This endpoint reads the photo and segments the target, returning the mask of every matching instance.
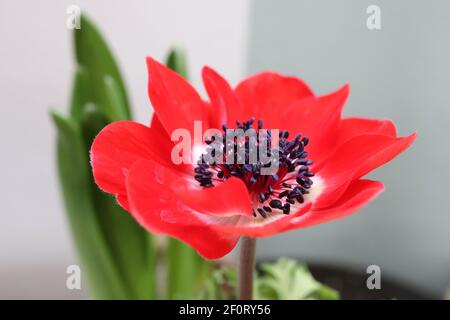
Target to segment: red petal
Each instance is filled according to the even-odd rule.
[[[126,199],[125,178],[129,169],[134,162],[140,159],[153,159],[167,165],[172,165],[170,158],[171,144],[156,131],[143,125],[130,121],[120,121],[112,123],[107,126],[98,134],[93,143],[91,149],[91,163],[93,170],[93,174],[95,181],[100,188],[106,192],[111,193],[116,195],[120,204],[126,209],[128,208]]]
[[[293,103],[303,98],[310,97],[314,95],[308,85],[299,78],[283,76],[279,74],[271,72],[265,72],[250,77],[240,83],[236,88],[236,92],[249,116],[255,116],[256,119],[262,119],[266,128],[280,128],[280,111],[284,109]],[[243,121],[249,119],[237,119]]]
[[[328,151],[320,153],[320,155],[316,157],[314,168],[320,167],[320,162],[324,161],[345,142],[359,135],[368,134],[374,134],[385,135],[395,137],[397,136],[397,131],[394,123],[390,120],[384,120],[361,118],[353,118],[347,118],[340,121],[336,140],[333,144],[328,146]]]
[[[339,200],[331,207],[320,210],[313,209],[306,214],[291,221],[291,223],[286,230],[289,230],[299,228],[303,228],[334,220],[339,219],[354,213],[369,202],[374,199],[385,189],[381,182],[368,180],[356,180],[351,183],[349,187]]]
[[[148,90],[150,99],[156,114],[170,136],[174,129],[184,128],[193,133],[193,125],[196,120],[203,122],[203,128],[207,129],[209,126],[209,116],[208,109],[204,104],[196,90],[184,79],[175,72],[157,62],[148,56],[147,61],[149,76]]]
[[[252,217],[252,203],[250,199],[246,185],[242,180],[232,177],[226,181],[217,184],[211,188],[205,188],[199,187],[196,181],[191,182],[183,181],[179,177],[173,184],[173,192],[182,202],[194,210],[206,214],[221,216],[231,216],[242,215]]]
[[[125,210],[130,211],[130,207],[127,196],[126,194],[117,194],[116,198],[119,205],[123,207]]]
[[[234,209],[236,213],[247,210],[248,203],[237,202],[242,198],[235,194],[235,187],[240,190],[239,186],[233,181],[216,192],[208,189],[205,196],[210,196],[208,203],[201,199],[200,190],[188,191],[194,196],[188,204],[198,207],[205,205],[205,210],[216,215],[212,216],[192,209],[185,202],[187,197],[179,198],[181,190],[187,186],[180,188],[180,184],[190,184],[190,180],[183,180],[178,173],[159,165],[152,161],[142,160],[135,163],[130,170],[127,179],[127,188],[132,214],[143,227],[152,232],[162,233],[180,239],[193,247],[204,257],[210,259],[220,258],[233,249],[240,236],[225,235],[217,231],[214,227],[219,223],[226,223],[231,224],[240,217],[229,217],[229,210]],[[234,201],[229,200],[235,196],[239,197]],[[229,199],[223,195],[230,192]],[[200,203],[195,203],[196,199]],[[222,196],[219,191],[223,192]]]
[[[358,136],[346,142],[331,156],[324,163],[316,172],[319,177],[324,180],[325,189],[316,202],[322,207],[330,206],[342,195],[351,181],[359,178],[376,168],[391,160],[411,145],[417,135],[415,133],[405,137],[396,138],[389,136],[371,134]]]
[[[339,125],[339,129],[338,142],[336,143],[338,146],[347,141],[359,135],[366,134],[373,134],[386,135],[396,137],[397,135],[397,131],[394,123],[390,120],[383,120],[360,118],[348,118],[341,120]]]
[[[150,126],[153,130],[157,131],[161,136],[166,136],[168,141],[169,139],[170,141],[170,136],[169,136],[161,122],[158,117],[156,113],[153,113]]]
[[[270,215],[266,218],[256,218],[241,217],[239,221],[235,224],[223,224],[216,226],[216,229],[226,234],[246,236],[249,237],[267,237],[284,231],[290,223],[290,221],[307,213],[311,209],[312,203],[305,203],[298,211],[289,215],[284,215],[280,213],[276,215]]]
[[[212,109],[212,117],[211,126],[214,128],[220,129],[225,122],[231,128],[235,126],[237,120],[247,119],[247,118],[251,117],[251,113],[246,114],[241,105],[235,93],[225,79],[212,69],[208,67],[204,67],[202,73],[203,80],[205,88],[211,101]]]
[[[316,162],[328,155],[335,145],[338,132],[341,115],[342,110],[349,93],[349,86],[345,84],[342,88],[333,93],[317,97],[312,97],[301,100],[292,105],[283,112],[283,128],[289,131],[292,136],[301,133],[309,137],[310,142],[306,149],[309,155],[309,158]]]

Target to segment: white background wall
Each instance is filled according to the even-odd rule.
[[[76,4],[96,22],[112,47],[125,77],[135,117],[139,122],[148,123],[152,111],[147,96],[147,74],[144,57],[149,54],[161,60],[173,44],[184,46],[188,53],[191,76],[195,85],[200,88],[200,68],[205,64],[215,67],[234,83],[243,76],[249,5],[248,1],[239,0],[113,1],[109,0],[79,1],[75,0],[63,1],[46,0],[42,1],[0,0],[0,139],[1,147],[0,166],[1,170],[0,181],[1,214],[0,219],[0,298],[43,298],[54,297],[77,298],[83,294],[65,290],[65,268],[76,261],[59,193],[54,156],[55,131],[48,115],[50,105],[64,112],[68,111],[69,91],[74,67],[70,32],[66,27],[66,7],[71,4]]]

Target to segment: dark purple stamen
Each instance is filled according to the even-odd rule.
[[[264,218],[268,217],[267,216],[266,212],[261,208],[258,208],[257,210],[260,215]]]
[[[239,178],[246,184],[250,194],[255,199],[253,216],[266,218],[268,213],[279,210],[284,214],[289,214],[292,206],[297,202],[301,204],[305,201],[304,195],[308,194],[313,182],[314,173],[309,170],[309,166],[314,163],[308,159],[308,154],[305,149],[309,142],[308,137],[297,134],[292,140],[288,140],[289,136],[289,131],[279,131],[279,146],[271,146],[272,131],[266,130],[264,136],[260,131],[263,127],[263,120],[257,120],[256,129],[252,128],[256,119],[252,119],[244,122],[237,121],[236,128],[246,132],[251,129],[255,131],[257,135],[246,137],[240,140],[236,137],[228,138],[229,129],[227,125],[222,125],[223,135],[214,136],[206,140],[207,146],[207,153],[202,155],[194,171],[194,178],[203,187],[213,187],[216,181],[224,181],[232,177]],[[277,172],[270,175],[261,174],[261,168],[270,168],[274,163],[263,163],[260,158],[259,148],[263,146],[267,147],[267,157],[278,153],[278,159],[269,157],[270,161],[275,161],[278,166]],[[249,163],[250,152],[256,152],[258,156],[256,163]],[[227,153],[233,149],[234,163],[227,163]],[[208,161],[208,155],[224,160],[219,163],[212,159]],[[238,146],[243,146],[243,152],[238,152]]]

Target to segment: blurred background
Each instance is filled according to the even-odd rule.
[[[147,54],[162,60],[173,45],[183,46],[188,53],[190,77],[200,92],[204,93],[200,78],[201,67],[206,64],[218,70],[233,84],[253,72],[269,69],[302,77],[318,95],[335,90],[347,81],[351,86],[351,93],[344,114],[393,119],[402,135],[418,130],[419,138],[407,152],[370,177],[384,181],[387,190],[377,200],[350,218],[281,235],[259,242],[257,254],[259,259],[269,259],[284,255],[310,262],[331,264],[365,273],[367,265],[380,265],[382,275],[415,288],[431,296],[442,297],[450,283],[450,201],[448,196],[450,176],[448,166],[450,155],[448,126],[450,122],[450,39],[450,1],[436,0],[431,5],[419,0],[371,0],[302,0],[298,1],[248,0],[135,1],[131,2],[99,0],[89,1],[49,1],[0,0],[0,95],[2,124],[0,128],[2,173],[0,183],[1,204],[0,235],[0,298],[86,298],[86,292],[66,289],[66,267],[77,262],[59,191],[55,159],[55,132],[48,113],[50,105],[64,113],[67,109],[74,66],[71,31],[66,28],[67,7],[74,3],[97,24],[115,53],[126,81],[136,121],[148,123],[153,111],[147,97],[147,73],[144,59]],[[381,30],[369,30],[366,25],[368,6],[374,4],[381,8]]]

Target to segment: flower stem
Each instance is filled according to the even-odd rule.
[[[239,277],[238,298],[241,300],[251,300],[253,291],[253,275],[255,267],[255,260],[256,242],[256,238],[243,237],[241,241],[240,261],[239,268]]]

